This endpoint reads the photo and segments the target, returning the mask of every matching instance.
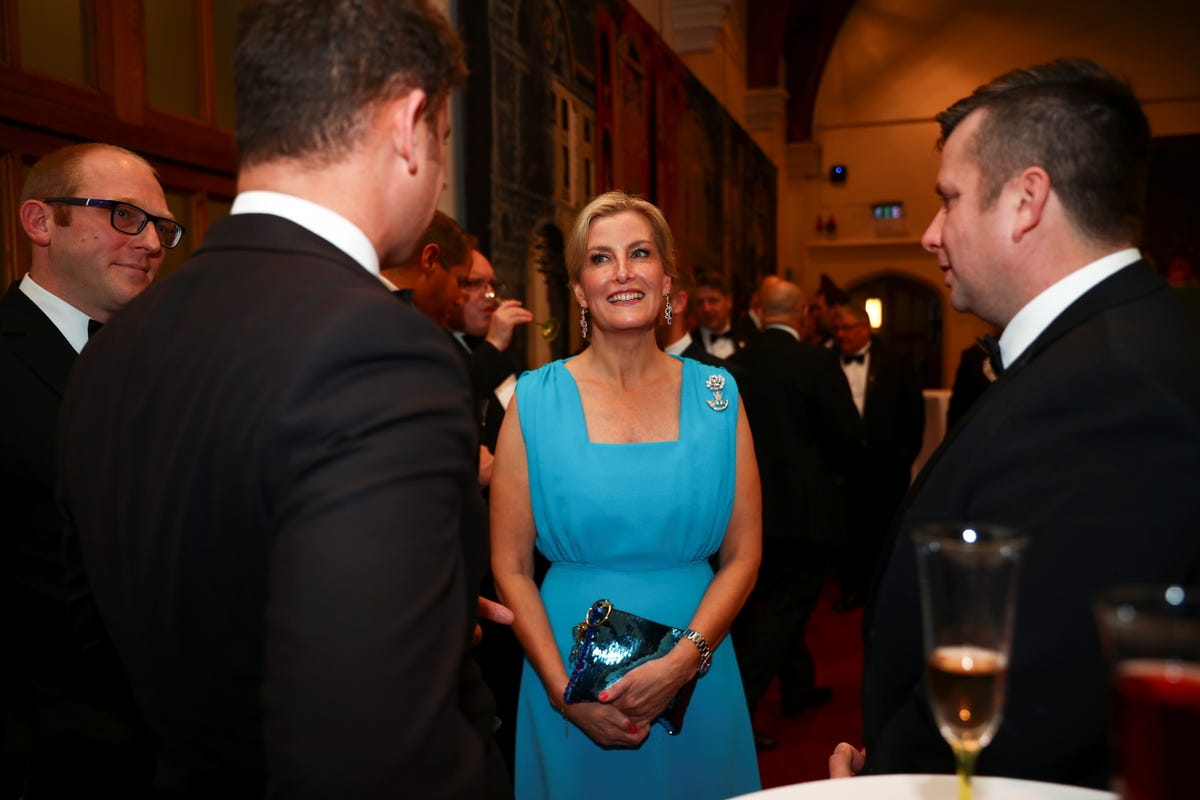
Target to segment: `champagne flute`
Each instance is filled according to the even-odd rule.
[[[1009,528],[984,524],[942,523],[921,527],[914,532],[920,582],[927,689],[933,715],[941,733],[955,753],[958,779],[958,800],[971,800],[971,780],[979,753],[991,741],[1001,721],[1016,602],[1017,565],[1027,539]]]
[[[489,286],[484,295],[485,300],[498,307],[500,303],[509,300],[520,300],[520,293],[515,288],[508,284],[498,284]],[[555,341],[561,329],[561,325],[558,319],[551,317],[543,321],[533,323],[538,329],[543,339],[548,342]]]

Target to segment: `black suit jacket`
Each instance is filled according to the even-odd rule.
[[[865,617],[864,723],[870,771],[954,771],[950,751],[932,726],[922,685],[923,660],[918,589],[910,531],[922,522],[944,519],[998,522],[1025,531],[1029,539],[1020,572],[1016,618],[1003,725],[978,762],[981,773],[1106,787],[1109,775],[1106,675],[1090,606],[1098,590],[1125,583],[1197,583],[1200,579],[1200,490],[1200,323],[1144,261],[1104,280],[1064,311],[975,404],[916,479],[880,584]]]
[[[784,330],[767,328],[729,361],[738,366],[738,379],[754,440],[762,488],[764,536],[816,543],[839,543],[845,539],[846,473],[856,458],[862,439],[862,426],[843,375],[830,355],[814,345],[800,342]]]
[[[0,680],[7,710],[15,702],[29,702],[36,688],[52,695],[60,695],[78,684],[74,642],[67,622],[62,550],[62,523],[54,501],[54,445],[58,413],[66,381],[77,354],[45,314],[13,283],[0,301],[0,425],[0,505],[4,510],[3,530],[0,534]]]
[[[70,601],[63,558],[63,522],[55,503],[55,439],[62,395],[77,354],[57,328],[14,282],[0,301],[0,465],[0,506],[5,510],[0,538],[0,716],[16,735],[19,726],[34,725],[43,736],[64,729],[109,742],[128,741],[137,735],[140,726],[120,667],[100,627],[82,622],[73,629],[68,611]]]
[[[854,492],[857,515],[872,530],[863,533],[877,538],[882,535],[906,492],[910,482],[912,464],[921,448],[925,422],[924,400],[917,376],[909,363],[881,340],[873,335],[868,358],[863,417],[865,437],[865,451],[856,471],[857,486]]]
[[[509,377],[516,375],[519,367],[507,353],[501,351],[485,338],[465,335],[465,343],[452,334],[458,350],[466,356],[466,364],[475,402],[477,418],[481,426],[481,443],[494,453],[500,426],[503,421],[505,410],[493,392]]]
[[[494,707],[468,654],[483,559],[483,509],[476,482],[477,447],[465,370],[444,333],[416,310],[399,306],[378,280],[325,240],[277,216],[250,214],[221,219],[183,269],[139,295],[85,352],[76,365],[62,408],[61,492],[100,609],[159,743],[158,790],[188,797],[483,797]]]

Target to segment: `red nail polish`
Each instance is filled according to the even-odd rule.
[[[599,696],[599,700],[602,702],[607,702],[608,698],[608,694],[605,690],[605,692],[602,692]]]
[[[638,729],[635,723],[631,723],[629,727],[629,733],[634,734],[632,733],[637,733]]]

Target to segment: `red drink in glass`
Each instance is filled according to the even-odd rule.
[[[1123,800],[1164,800],[1200,796],[1200,668],[1200,664],[1170,660],[1134,659],[1118,663],[1113,683],[1114,699],[1113,707],[1117,767]]]

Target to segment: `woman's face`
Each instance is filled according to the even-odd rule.
[[[578,304],[588,309],[592,324],[596,329],[605,331],[653,329],[662,305],[664,295],[670,292],[671,278],[665,274],[661,256],[654,241],[653,230],[648,220],[636,211],[625,211],[595,220],[590,226],[585,256],[578,283],[573,287]]]

